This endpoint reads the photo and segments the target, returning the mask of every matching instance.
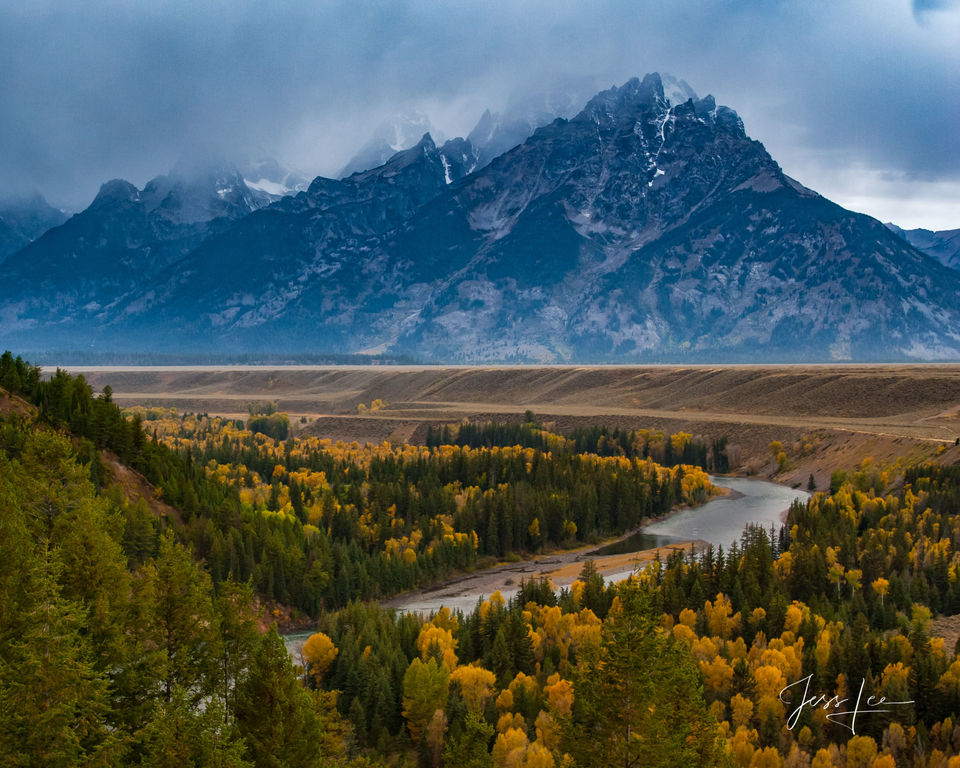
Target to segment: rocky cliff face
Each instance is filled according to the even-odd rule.
[[[86,338],[101,347],[169,350],[403,352],[424,359],[464,362],[523,361],[765,361],[939,359],[960,357],[959,275],[917,251],[873,219],[842,209],[785,176],[760,143],[750,139],[735,111],[696,97],[686,84],[653,74],[598,94],[572,120],[557,119],[485,166],[473,168],[476,146],[461,139],[438,148],[428,135],[381,166],[340,180],[317,178],[306,191],[211,229],[139,284],[132,280],[107,308],[56,313],[60,298],[48,303],[53,321],[5,296],[0,312],[18,324],[22,349]],[[127,205],[131,222],[146,215],[130,189],[116,189],[117,210]],[[21,281],[20,296],[52,295]]]

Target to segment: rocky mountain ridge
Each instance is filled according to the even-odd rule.
[[[892,223],[887,223],[886,226],[916,248],[939,261],[946,266],[960,270],[960,229],[936,231],[921,229],[905,230]]]
[[[686,84],[653,74],[598,93],[571,119],[558,118],[481,168],[472,140],[451,140],[438,148],[429,134],[376,168],[339,179],[316,178],[306,190],[241,215],[213,218],[198,240],[139,254],[126,282],[91,279],[83,291],[64,279],[57,290],[24,276],[0,295],[0,341],[22,348],[96,348],[236,352],[386,352],[445,362],[564,362],[906,360],[960,358],[960,276],[913,248],[874,219],[844,210],[786,176],[760,143],[749,138],[736,111],[697,96]],[[157,226],[134,189],[119,187],[108,194],[151,228]],[[86,260],[90,275],[106,271],[104,248],[93,246]],[[45,258],[71,253],[70,237]]]

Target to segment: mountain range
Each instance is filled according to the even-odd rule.
[[[123,181],[107,182],[90,207],[10,256],[0,267],[0,344],[25,350],[80,349],[198,353],[318,352],[407,354],[428,362],[561,362],[917,360],[960,359],[960,273],[935,260],[873,218],[845,210],[785,175],[760,142],[750,139],[737,113],[679,81],[655,73],[598,93],[574,114],[540,126],[492,158],[481,153],[499,151],[492,113],[469,136],[437,146],[429,133],[380,164],[337,179],[315,178],[305,190],[278,199],[250,186],[239,173],[209,173],[190,178],[159,177],[141,190]]]
[[[596,79],[587,76],[555,78],[542,90],[532,93],[514,93],[501,111],[485,110],[475,126],[464,139],[455,139],[463,158],[463,163],[468,172],[484,167],[495,158],[523,142],[533,134],[536,129],[547,125],[559,117],[567,119],[577,114],[596,91]],[[425,133],[430,133],[435,141],[440,137],[427,115],[419,111],[408,111],[380,123],[369,140],[338,174],[338,179],[380,166],[398,152],[413,147]],[[666,93],[683,93],[685,88],[692,94],[687,84],[665,75],[664,80]]]
[[[960,229],[937,231],[922,229],[905,230],[892,223],[886,223],[887,227],[918,249],[936,259],[946,266],[960,270]]]

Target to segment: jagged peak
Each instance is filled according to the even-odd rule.
[[[402,112],[394,118],[382,121],[378,126],[371,137],[339,172],[336,178],[345,179],[381,166],[392,158],[395,154],[412,148],[417,145],[416,137],[431,134],[440,137],[439,130],[433,125],[426,114],[417,110]]]
[[[393,174],[418,162],[423,158],[429,158],[440,164],[439,154],[435,143],[430,133],[426,132],[414,146],[398,152],[388,159],[383,165],[364,171],[355,173],[345,179],[347,181],[359,182],[370,178]]]
[[[641,78],[633,77],[620,86],[614,86],[595,95],[575,119],[593,121],[621,116],[633,117],[647,111],[664,112],[668,109],[679,115],[684,109],[691,110],[699,119],[710,122],[744,136],[745,132],[741,117],[732,109],[725,106],[718,106],[713,96],[709,94],[700,99],[689,84],[671,75],[652,72]]]
[[[646,74],[642,80],[636,77],[631,78],[620,86],[614,86],[598,93],[590,100],[576,119],[596,120],[602,116],[626,114],[634,114],[648,109],[661,110],[668,104],[664,94],[663,83],[659,73]]]
[[[121,201],[134,202],[139,200],[140,193],[136,186],[129,182],[123,179],[113,179],[102,184],[98,193],[93,202],[95,204],[110,201]]]
[[[728,128],[732,130],[740,136],[746,136],[744,125],[742,120],[737,112],[729,107],[720,105],[716,108],[715,117],[717,124]]]
[[[482,147],[487,145],[491,140],[500,121],[500,115],[493,113],[488,107],[483,113],[475,126],[468,134],[467,139],[475,146]]]
[[[601,106],[632,106],[638,104],[652,104],[659,100],[665,100],[662,80],[658,72],[646,74],[642,80],[637,77],[632,77],[620,86],[614,86],[605,91],[601,91],[588,102],[587,109],[594,105]]]
[[[436,145],[430,132],[429,131],[424,133],[419,141],[412,149],[420,148],[426,150],[431,149],[435,149]]]
[[[396,176],[409,168],[413,168],[425,162],[435,166],[433,172],[442,184],[445,174],[441,152],[437,147],[430,133],[426,132],[414,146],[396,153],[384,163],[368,170],[359,171],[340,179],[334,179],[318,176],[311,182],[306,191],[307,198],[315,199],[328,194],[335,195],[345,188],[340,185],[357,186],[378,179]]]

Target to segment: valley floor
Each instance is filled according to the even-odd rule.
[[[827,487],[832,470],[857,468],[868,457],[884,467],[902,460],[937,459],[950,462],[960,457],[960,365],[850,365],[796,366],[560,366],[472,367],[452,366],[128,367],[68,367],[99,389],[109,383],[120,405],[159,406],[245,418],[248,403],[275,400],[299,432],[339,440],[365,442],[423,442],[428,424],[474,420],[519,420],[528,409],[557,431],[598,424],[675,432],[681,430],[710,438],[728,437],[737,474],[767,477],[788,485],[806,487],[812,474],[817,488]],[[775,439],[783,443],[790,462],[783,471],[774,464],[768,445]],[[357,413],[377,399],[386,403],[381,410]]]

